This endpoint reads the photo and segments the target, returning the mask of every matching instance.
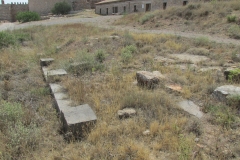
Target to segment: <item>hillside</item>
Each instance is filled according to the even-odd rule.
[[[170,7],[165,10],[159,10],[152,12],[131,14],[125,16],[121,19],[115,22],[115,24],[120,25],[129,25],[133,26],[137,28],[159,30],[164,29],[177,31],[199,33],[203,33],[223,37],[230,37],[236,39],[240,39],[240,26],[240,4],[238,0],[234,0],[232,1],[213,1],[205,3],[190,3],[185,6],[174,7]]]

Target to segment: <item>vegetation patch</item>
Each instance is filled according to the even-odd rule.
[[[64,15],[69,13],[71,11],[71,7],[68,3],[64,1],[65,2],[59,2],[55,4],[53,10],[52,8],[52,13],[54,14],[58,14],[56,15],[60,14]]]
[[[25,11],[27,12],[19,12],[16,17],[17,20],[22,23],[33,21],[39,21],[40,19],[40,17],[38,13],[30,11]]]

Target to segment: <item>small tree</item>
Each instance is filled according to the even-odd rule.
[[[63,14],[61,15],[67,14],[71,11],[71,7],[68,3],[64,1],[65,2],[60,2],[55,4],[53,10],[52,8],[52,13],[55,14]]]

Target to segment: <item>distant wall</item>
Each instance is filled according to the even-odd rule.
[[[26,11],[30,11],[29,10],[28,4],[22,4],[24,3],[18,4],[19,3],[15,3],[13,4],[1,4],[0,7],[0,20],[6,20],[12,22],[16,21],[16,16],[18,12]]]
[[[144,0],[146,1],[138,0],[128,0],[130,1],[125,0],[127,1],[104,2],[106,3],[99,2],[101,3],[96,4],[95,12],[96,14],[105,15],[119,14],[137,12],[142,12],[151,11],[159,9],[167,9],[168,7],[177,6],[182,6],[186,5],[191,2],[197,2],[202,0]],[[113,12],[115,6],[115,9],[117,6],[117,13]]]
[[[11,4],[3,4],[5,5],[0,5],[0,20],[3,20],[12,21],[11,10]]]
[[[101,0],[29,0],[29,9],[30,11],[34,11],[40,14],[41,15],[45,15],[51,12],[52,9],[56,3],[66,1],[72,8],[72,10],[92,9],[96,8],[95,7],[95,3],[99,2]]]

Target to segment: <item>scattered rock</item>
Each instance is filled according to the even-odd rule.
[[[195,140],[195,142],[199,142],[199,138],[195,138],[194,142]]]
[[[171,84],[173,85],[166,85],[165,87],[172,92],[178,93],[182,93],[182,87],[181,86],[176,84]]]
[[[148,88],[154,88],[154,86],[158,84],[160,80],[160,79],[164,79],[165,78],[160,72],[156,71],[152,72],[144,71],[138,71],[136,74],[138,84],[142,86],[144,86]]]
[[[118,111],[118,115],[120,119],[124,118],[128,118],[136,115],[136,110],[132,108],[126,108],[122,110],[120,110]]]
[[[213,95],[214,97],[221,101],[225,101],[228,96],[240,95],[240,87],[235,86],[231,85],[226,85],[218,87],[214,90]]]
[[[187,100],[184,100],[179,103],[180,108],[181,108],[187,112],[199,118],[202,118],[203,114],[204,115],[200,110],[199,106],[198,106],[191,101]]]
[[[149,135],[150,134],[150,130],[147,130],[143,132],[143,135]]]

